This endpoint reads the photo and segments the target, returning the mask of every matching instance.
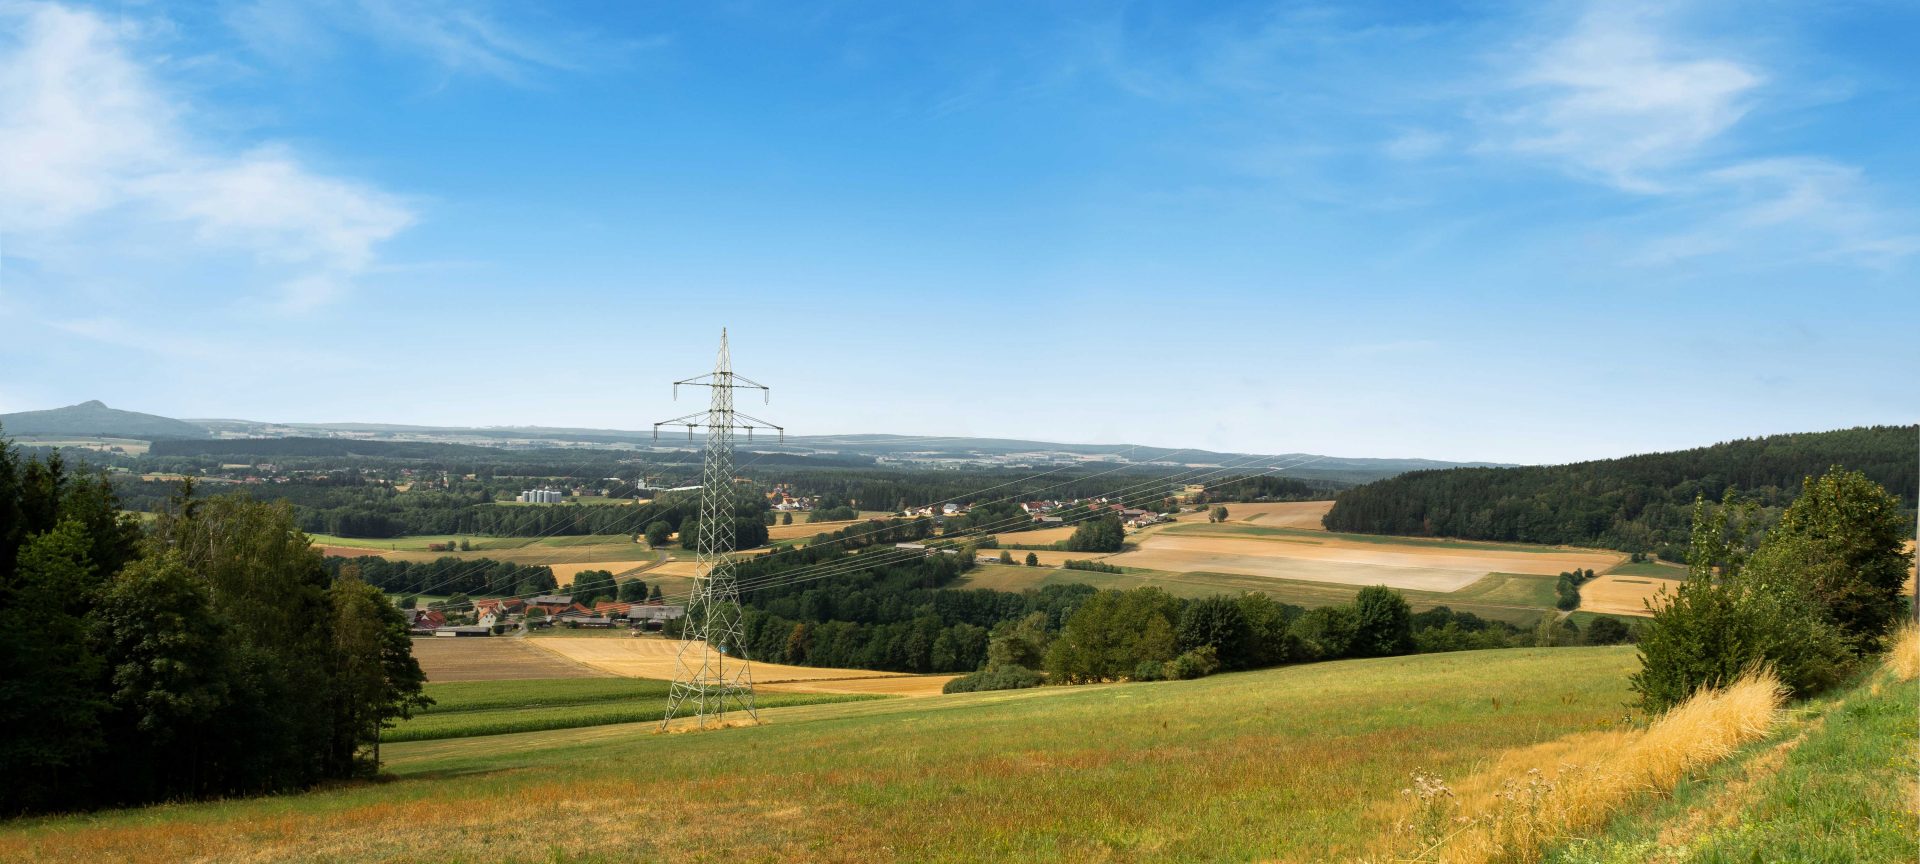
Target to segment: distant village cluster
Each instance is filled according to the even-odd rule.
[[[408,610],[410,634],[416,636],[447,637],[492,636],[520,630],[546,629],[557,626],[572,629],[603,629],[628,628],[638,633],[663,630],[667,622],[684,617],[686,610],[684,605],[668,605],[661,602],[626,602],[601,599],[589,606],[576,602],[572,595],[556,594],[528,598],[484,598],[471,600],[473,624],[453,624],[446,610],[433,608]]]

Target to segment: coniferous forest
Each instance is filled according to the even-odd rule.
[[[1562,465],[1507,468],[1466,468],[1413,472],[1343,491],[1324,521],[1331,531],[1598,546],[1632,552],[1658,553],[1672,560],[1683,559],[1696,496],[1718,501],[1728,489],[1774,515],[1799,494],[1803,482],[1837,464],[1860,471],[1913,506],[1918,470],[1913,458],[1917,428],[1882,426],[1737,440],[1695,449]]]

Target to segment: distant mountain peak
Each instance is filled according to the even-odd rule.
[[[161,416],[110,408],[99,400],[90,400],[79,404],[53,409],[0,415],[0,432],[8,436],[41,437],[73,437],[77,438],[108,437],[142,440],[207,438],[210,434],[205,426]]]

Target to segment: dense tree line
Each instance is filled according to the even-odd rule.
[[[438,595],[463,594],[477,596],[525,596],[556,591],[557,583],[550,567],[543,565],[525,565],[489,559],[465,559],[446,557],[427,562],[391,560],[375,556],[348,558],[329,556],[323,559],[322,567],[330,577],[337,578],[343,573],[355,572],[360,579],[388,594],[405,595],[426,593]]]
[[[290,508],[231,496],[197,499],[188,488],[145,530],[125,515],[104,479],[71,476],[59,460],[20,460],[13,449],[0,444],[0,669],[0,812],[67,809],[291,789],[376,770],[379,729],[425,703],[404,620],[375,588],[355,579],[332,579],[294,524]]]
[[[1296,662],[1407,653],[1582,643],[1578,628],[1551,622],[1536,632],[1442,608],[1414,614],[1396,591],[1365,588],[1351,604],[1307,610],[1259,594],[1184,600],[1154,589],[1102,593],[1087,585],[1060,585],[1019,593],[953,587],[974,562],[970,546],[948,555],[936,548],[906,556],[891,544],[911,541],[942,542],[929,536],[932,520],[877,520],[816,537],[813,544],[740,563],[736,569],[746,607],[741,648],[753,659],[797,664],[914,672],[976,672],[955,685],[960,690],[1030,685],[1042,679],[1059,682],[1178,677]],[[1628,637],[1617,621],[1586,639],[1589,644],[1612,644]]]
[[[1555,466],[1508,468],[1466,468],[1413,472],[1342,492],[1324,522],[1329,529],[1354,532],[1600,546],[1628,551],[1657,552],[1676,561],[1686,556],[1693,500],[1703,495],[1715,500],[1730,488],[1758,507],[1763,519],[1770,518],[1799,494],[1802,480],[1837,464],[1846,464],[1907,499],[1910,508],[1916,484],[1915,427],[1871,427],[1740,440],[1697,449]]]

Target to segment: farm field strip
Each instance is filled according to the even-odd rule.
[[[658,559],[582,562],[549,565],[559,586],[563,589],[570,585],[578,573],[589,570],[603,570],[612,572],[615,576],[642,575],[635,572],[661,563]]]
[[[1598,576],[1580,587],[1580,611],[1628,616],[1651,617],[1647,604],[1655,602],[1657,609],[1662,592],[1670,599],[1681,582],[1671,579],[1610,575]]]
[[[672,680],[677,673],[676,659],[681,641],[666,638],[621,636],[599,638],[553,635],[530,637],[527,641],[537,648],[602,671],[621,676]],[[808,667],[752,662],[752,674],[756,685],[801,681],[822,682],[853,679],[907,677],[902,673],[868,670]],[[863,692],[856,688],[847,692]]]
[[[463,638],[426,637],[413,639],[413,653],[430,683],[536,679],[612,677],[612,673],[533,647],[526,639],[510,637]]]

